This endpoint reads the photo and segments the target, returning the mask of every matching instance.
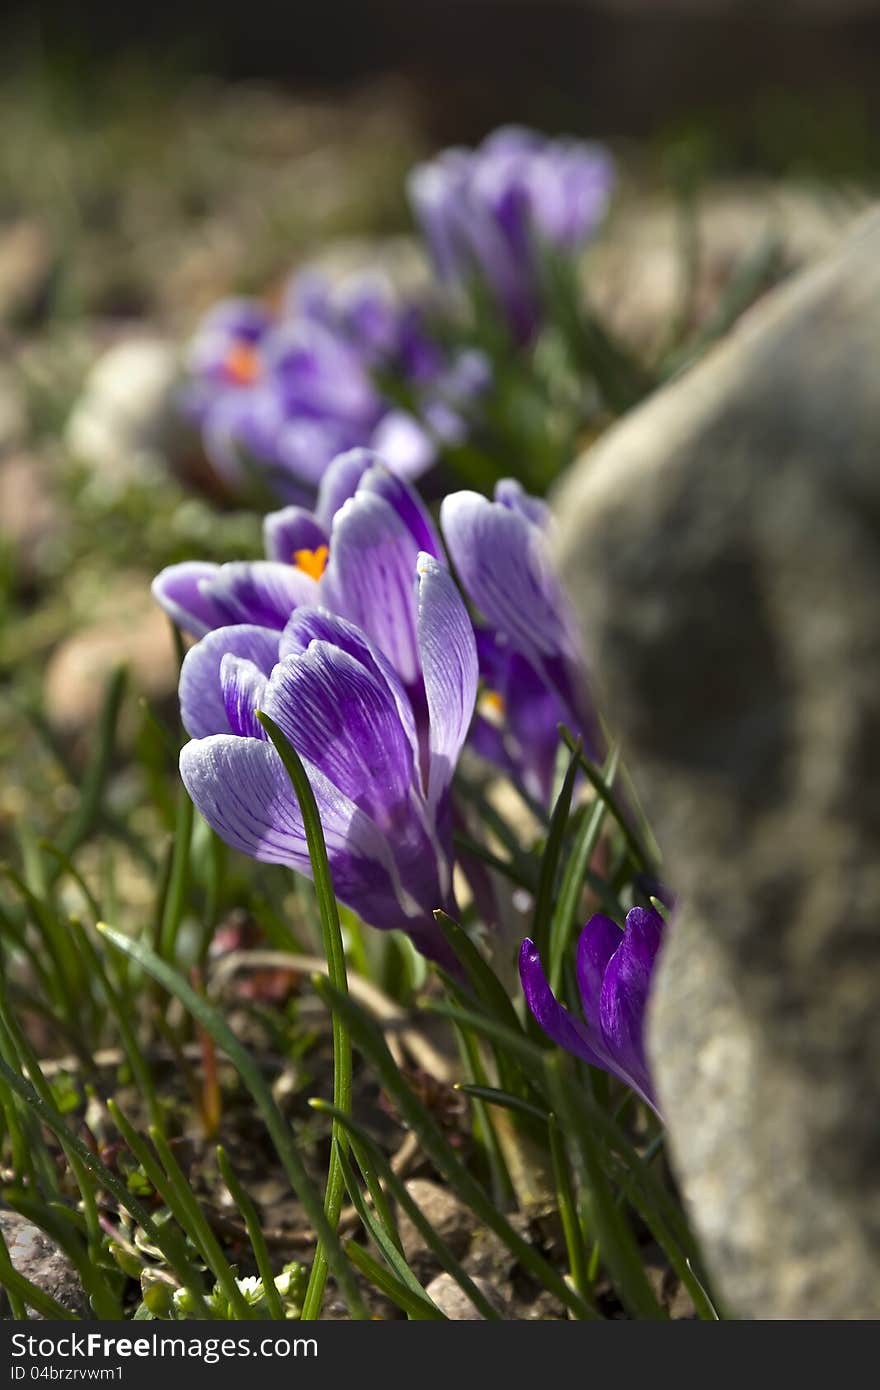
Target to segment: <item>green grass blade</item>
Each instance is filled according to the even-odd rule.
[[[410,1268],[400,1248],[396,1233],[385,1226],[384,1222],[370,1211],[348,1155],[344,1150],[340,1149],[338,1156],[348,1192],[363,1227],[382,1255],[394,1276],[415,1296],[431,1302],[423,1287]]]
[[[541,862],[538,887],[535,899],[532,936],[539,950],[545,958],[548,941],[557,874],[569,817],[574,786],[582,753],[581,743],[579,739],[573,747],[564,779],[552,813],[549,830]]]
[[[604,776],[582,752],[578,750],[578,742],[568,729],[561,725],[560,732],[564,742],[573,755],[577,754],[581,768],[619,826],[635,864],[646,873],[653,874],[656,868],[653,858],[632,826],[630,817],[626,813]]]
[[[394,1100],[403,1118],[416,1133],[424,1151],[465,1203],[473,1209],[508,1247],[524,1267],[545,1287],[555,1294],[564,1305],[583,1316],[594,1316],[545,1259],[515,1231],[484,1190],[466,1168],[428,1111],[410,1088],[394,1061],[380,1030],[348,996],[340,995],[323,977],[315,977],[314,987],[330,1007],[344,1013],[354,1038],[363,1052],[373,1064],[386,1091]]]
[[[564,870],[556,906],[550,923],[548,953],[548,973],[553,993],[558,993],[561,982],[564,956],[570,940],[587,870],[599,839],[607,810],[607,801],[598,797],[595,805],[580,825]],[[619,749],[615,747],[611,750],[603,772],[603,779],[609,787],[613,782],[619,761]]]
[[[552,1114],[549,1118],[548,1128],[558,1207],[574,1286],[585,1300],[592,1305],[591,1281],[589,1275],[589,1258],[577,1209],[577,1204],[563,1137],[557,1120]]]
[[[517,1095],[492,1087],[468,1083],[456,1083],[455,1089],[490,1104],[505,1108],[539,1121],[548,1122],[549,1112],[542,1109]]]
[[[173,1190],[157,1159],[147,1143],[136,1131],[115,1100],[109,1098],[107,1104],[110,1117],[129,1149],[140,1165],[159,1198],[163,1200],[169,1211],[181,1227],[181,1231],[185,1229]],[[210,1314],[204,1299],[204,1292],[201,1274],[190,1258],[183,1235],[171,1226],[163,1225],[161,1229],[164,1245],[160,1246],[177,1278],[190,1295],[197,1316],[208,1318]]]
[[[244,1220],[263,1287],[264,1294],[271,1318],[275,1320],[285,1320],[285,1314],[283,1302],[274,1281],[274,1276],[268,1248],[263,1234],[261,1218],[253,1201],[242,1187],[222,1146],[217,1147],[217,1160],[221,1176],[235,1204]]]
[[[289,1129],[257,1065],[216,1010],[190,986],[185,979],[142,942],[136,942],[106,924],[98,924],[98,929],[118,949],[130,957],[182,1003],[187,1010],[205,1029],[230,1059],[250,1092],[265,1122],[286,1173],[325,1251],[331,1268],[353,1316],[364,1318],[368,1315],[335,1231],[325,1215],[322,1203],[306,1171]]]
[[[226,1299],[233,1318],[241,1320],[256,1319],[258,1315],[245,1299],[218,1242],[164,1136],[155,1128],[151,1128],[150,1137],[174,1194],[181,1214],[180,1222],[187,1231],[215,1278]]]
[[[349,1242],[346,1247],[346,1253],[350,1259],[376,1288],[384,1294],[413,1320],[446,1320],[445,1315],[431,1302],[425,1296],[418,1296],[360,1246],[353,1242]]]
[[[111,767],[118,721],[127,682],[127,673],[125,667],[119,667],[109,676],[98,724],[95,745],[82,782],[79,806],[59,838],[59,849],[69,858],[91,833],[100,815],[106,781]]]
[[[329,977],[335,989],[343,993],[348,989],[345,954],[337,903],[317,803],[302,762],[281,731],[268,715],[260,712],[259,717],[279,755],[290,779],[301,810],[310,858]],[[351,1043],[345,1021],[334,1013],[332,1017],[334,1074],[333,1079],[333,1102],[343,1113],[351,1110],[352,1088]],[[327,1272],[327,1253],[319,1242],[303,1304],[302,1317],[304,1321],[317,1318],[320,1312]],[[343,1179],[336,1148],[332,1145],[325,1192],[325,1207],[328,1223],[335,1229],[341,1212]],[[340,1151],[346,1143],[345,1133],[333,1131]]]
[[[177,933],[184,915],[190,871],[190,857],[194,816],[194,807],[185,788],[181,786],[178,797],[177,816],[171,857],[166,888],[162,899],[158,939],[160,953],[165,960],[174,961]]]
[[[354,1150],[355,1142],[359,1146],[355,1151],[362,1168],[360,1153],[365,1150],[369,1152],[370,1161],[396,1202],[407,1215],[444,1268],[456,1281],[471,1301],[487,1320],[500,1320],[500,1315],[466,1272],[450,1248],[430,1224],[385,1156],[363,1128],[350,1117],[336,1111],[336,1117],[348,1133]],[[333,1113],[333,1107],[319,1099],[312,1099],[309,1104],[319,1112]]]

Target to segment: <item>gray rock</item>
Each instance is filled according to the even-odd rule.
[[[835,254],[767,299],[712,356],[629,416],[580,462],[558,498],[561,561],[605,706],[612,713],[666,859],[663,871],[683,902],[658,971],[649,1033],[652,1063],[682,1185],[722,1295],[736,1313],[759,1318],[868,1318],[880,1316],[880,810],[880,390],[880,216],[872,214]]]
[[[474,1306],[468,1297],[451,1275],[445,1272],[438,1275],[426,1288],[426,1292],[444,1314],[451,1320],[482,1320],[483,1316]],[[474,1283],[499,1313],[504,1313],[505,1308],[492,1285],[488,1280],[476,1276]]]
[[[81,1318],[93,1317],[88,1299],[74,1267],[60,1248],[41,1230],[16,1212],[0,1210],[0,1225],[14,1268],[63,1307]],[[4,1291],[0,1290],[0,1317],[9,1317],[7,1297]],[[29,1317],[40,1319],[42,1315],[29,1308]]]
[[[455,1255],[462,1255],[468,1248],[474,1226],[474,1215],[452,1192],[429,1180],[417,1178],[407,1181],[406,1189],[434,1230],[450,1247]],[[424,1238],[406,1214],[401,1212],[399,1219],[399,1231],[407,1258],[411,1260],[416,1256],[421,1256],[428,1250]]]

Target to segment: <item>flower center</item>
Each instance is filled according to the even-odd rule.
[[[253,382],[260,374],[260,362],[258,352],[251,344],[244,342],[238,342],[231,347],[224,360],[224,369],[228,377],[237,385],[247,385]]]
[[[506,703],[504,697],[500,692],[490,689],[486,689],[481,692],[478,703],[479,711],[488,722],[497,725],[501,723],[506,712]]]
[[[316,580],[320,579],[326,567],[329,553],[328,545],[321,545],[314,549],[297,549],[293,554],[293,562],[295,566]]]

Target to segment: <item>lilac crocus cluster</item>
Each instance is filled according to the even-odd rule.
[[[488,287],[517,342],[528,343],[541,323],[541,255],[546,249],[571,256],[593,235],[605,214],[614,180],[613,163],[604,147],[572,139],[549,139],[521,127],[505,127],[494,132],[475,149],[452,148],[413,169],[408,186],[411,204],[430,251],[437,274],[447,284],[467,285],[475,276]]]
[[[396,474],[414,479],[432,465],[442,447],[458,444],[466,436],[468,416],[490,379],[486,358],[472,349],[448,352],[430,337],[421,309],[399,297],[383,275],[363,273],[333,285],[317,273],[306,271],[296,277],[276,309],[254,299],[231,299],[216,305],[203,320],[190,347],[188,380],[183,392],[184,409],[200,428],[206,453],[220,475],[235,487],[251,469],[281,499],[310,500],[330,461],[341,452],[357,446],[376,447]],[[394,403],[382,388],[382,378],[392,376],[405,388],[407,407]]]
[[[627,915],[624,930],[604,914],[592,916],[580,935],[577,953],[577,980],[584,1020],[576,1019],[553,995],[535,945],[528,937],[522,944],[519,965],[522,986],[530,1012],[547,1035],[562,1048],[623,1081],[656,1111],[657,1104],[645,1056],[645,1013],[653,971],[663,939],[664,920],[656,910],[634,907]]]
[[[225,842],[255,858],[310,872],[299,807],[279,758],[255,715],[258,708],[272,717],[303,760],[317,800],[337,895],[373,927],[404,929],[426,955],[450,964],[433,910],[453,911],[450,784],[473,714],[479,672],[473,627],[428,514],[416,494],[366,450],[355,450],[335,460],[323,479],[315,512],[293,505],[266,518],[267,560],[214,565],[189,562],[167,568],[154,580],[153,595],[181,627],[201,639],[184,658],[180,687],[182,718],[192,740],[181,754],[181,775],[197,808]]]
[[[477,632],[482,689],[472,738],[477,750],[516,777],[533,796],[545,802],[552,783],[561,722],[583,737],[586,749],[593,757],[600,755],[603,742],[591,701],[572,614],[557,577],[550,554],[551,514],[543,502],[525,493],[518,481],[506,479],[497,484],[492,502],[476,492],[460,491],[443,500],[440,523],[449,553],[468,598],[486,622]]]
[[[430,912],[452,903],[451,778],[467,736],[477,751],[545,798],[552,778],[560,718],[581,729],[592,722],[570,618],[546,551],[547,510],[511,480],[499,485],[494,503],[466,491],[447,498],[441,512],[446,541],[467,595],[489,624],[476,629],[450,571],[434,521],[413,487],[394,475],[373,452],[358,448],[337,457],[325,471],[313,510],[294,503],[265,517],[265,559],[215,564],[190,560],[164,569],[153,582],[153,596],[180,628],[199,640],[185,659],[179,688],[184,725],[192,737],[180,765],[194,802],[222,839],[254,856],[309,871],[301,820],[281,764],[254,714],[258,707],[274,718],[306,763],[318,798],[338,894],[374,926],[404,926],[427,955],[442,956],[442,942]]]

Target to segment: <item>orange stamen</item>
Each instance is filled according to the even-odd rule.
[[[329,553],[328,545],[322,545],[313,550],[307,549],[297,549],[293,555],[293,562],[295,566],[316,580],[320,579],[326,567]]]
[[[480,712],[491,721],[500,721],[506,713],[506,703],[503,695],[493,689],[486,689],[481,693],[479,701]]]
[[[237,385],[248,385],[256,379],[260,372],[260,362],[257,350],[249,344],[244,342],[238,342],[231,347],[224,361],[224,367],[227,374]]]

